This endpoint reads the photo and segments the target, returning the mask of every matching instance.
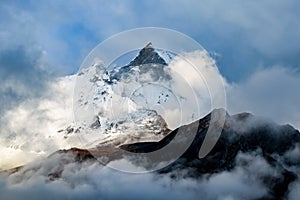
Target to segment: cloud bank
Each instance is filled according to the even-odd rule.
[[[77,146],[81,146],[81,143],[79,142],[77,137],[71,137],[65,140],[63,132],[58,132],[58,131],[67,127],[72,124],[72,95],[73,81],[69,76],[64,78],[58,78],[48,86],[46,91],[39,96],[25,99],[6,110],[2,113],[0,128],[1,128],[0,147],[1,154],[3,155],[0,161],[0,169],[4,169],[9,168],[29,162],[38,157],[47,155],[61,148],[68,148],[74,145]]]
[[[300,84],[300,75],[299,71],[289,69],[282,67],[276,66],[271,68],[264,68],[251,75],[247,80],[229,85],[227,90],[228,110],[234,113],[238,112],[249,111],[255,114],[270,118],[281,124],[291,124],[299,129],[300,127],[300,92],[298,88]]]
[[[217,199],[253,199],[262,197],[267,194],[267,190],[260,180],[261,176],[270,174],[273,169],[276,173],[276,169],[269,166],[263,158],[258,155],[242,154],[237,158],[237,166],[233,170],[210,175],[199,179],[184,177],[181,171],[171,173],[178,178],[171,178],[170,174],[160,175],[152,173],[140,174],[129,174],[116,171],[101,165],[97,162],[88,161],[81,163],[74,162],[74,157],[69,154],[62,155],[58,154],[50,157],[45,161],[33,163],[16,173],[7,177],[4,173],[0,177],[0,197],[4,199],[18,199],[23,198],[38,199],[41,195],[46,199],[60,198],[67,199],[141,199],[139,198],[148,199],[200,199],[210,200]],[[53,179],[48,175],[58,170],[63,165],[61,164],[71,161],[69,164],[64,164],[61,173],[61,178]],[[126,161],[114,161],[122,164],[131,165]],[[243,165],[239,163],[246,162],[250,165]],[[257,167],[260,170],[256,171]]]

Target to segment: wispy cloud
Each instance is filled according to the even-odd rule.
[[[298,87],[300,84],[300,76],[299,71],[294,70],[282,67],[274,67],[270,68],[264,68],[259,70],[247,79],[239,83],[235,83],[229,86],[227,95],[228,101],[228,110],[235,113],[238,112],[249,111],[258,115],[264,116],[274,120],[282,124],[288,123],[300,128],[300,115],[299,117],[300,109],[300,93]]]
[[[169,174],[159,175],[154,173],[138,174],[128,174],[123,172],[119,172],[101,165],[97,162],[91,162],[75,163],[73,155],[67,154],[63,155],[59,154],[50,157],[46,161],[34,163],[14,174],[8,177],[4,175],[0,178],[0,197],[6,199],[13,199],[28,198],[33,199],[40,198],[41,193],[47,199],[57,198],[78,199],[121,199],[167,199],[197,199],[200,197],[205,200],[222,199],[248,199],[259,198],[267,194],[267,189],[262,183],[259,177],[269,174],[270,170],[277,170],[267,164],[263,158],[257,155],[240,155],[237,161],[237,166],[234,170],[222,172],[198,179],[194,178],[182,177],[183,172],[177,171],[172,172],[177,178],[173,180]],[[48,174],[56,171],[63,163],[61,178],[49,182]],[[249,162],[250,166],[238,164],[242,158],[244,162]],[[114,162],[119,162],[123,164],[130,165],[130,163],[120,160]],[[255,169],[260,166],[260,170],[256,171],[252,166],[257,165]],[[71,164],[64,164],[67,160]]]
[[[299,7],[299,2],[294,0],[281,1],[239,2],[234,0],[225,2],[215,1],[175,1],[171,3],[165,1],[147,2],[127,1],[101,2],[92,0],[83,2],[79,1],[67,2],[58,1],[44,2],[30,2],[25,5],[20,2],[6,2],[1,7],[1,26],[6,27],[6,31],[1,31],[1,35],[14,33],[11,41],[5,39],[6,43],[17,42],[24,38],[35,41],[47,53],[45,55],[52,67],[64,74],[76,71],[87,53],[101,41],[114,34],[128,29],[149,26],[156,26],[175,29],[193,37],[209,51],[214,51],[222,55],[217,61],[222,73],[227,79],[236,81],[247,77],[249,73],[254,72],[259,65],[270,66],[278,64],[294,68],[299,66],[300,38],[300,28],[299,23],[300,15],[295,8]],[[17,28],[22,26],[22,32]],[[30,38],[27,30],[29,30]]]

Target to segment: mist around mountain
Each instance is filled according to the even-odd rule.
[[[143,197],[147,199],[155,198],[160,199],[172,198],[179,199],[297,199],[299,194],[300,146],[300,135],[299,131],[288,125],[281,126],[271,121],[246,113],[234,115],[226,114],[226,122],[220,138],[214,148],[205,158],[199,159],[198,153],[209,125],[211,114],[184,127],[176,129],[160,141],[156,142],[147,142],[128,144],[117,147],[104,145],[92,150],[74,148],[55,152],[47,158],[6,172],[1,174],[2,187],[1,196],[5,198],[20,198],[19,194],[29,198],[36,198],[42,191],[47,193],[50,197],[65,198],[120,199],[125,193],[127,198],[139,199]],[[139,154],[128,156],[121,151],[123,149],[131,152],[140,153],[150,152],[161,148],[169,143],[177,135],[174,145],[182,145],[190,133],[188,128],[197,126],[197,133],[191,145],[178,160],[158,171],[150,173],[134,174],[119,172],[104,165],[98,158],[107,157],[106,163],[112,162],[121,166],[138,166],[159,165],[159,162],[155,163],[157,158],[146,160],[139,159]],[[222,112],[225,110],[215,110],[212,112]]]
[[[155,81],[161,84],[169,83],[173,76],[168,66],[172,64],[167,62],[153,49],[152,44],[148,44],[129,64],[106,72],[101,62],[96,62],[91,68],[83,69],[77,76],[80,85],[77,100],[79,117],[77,121],[57,131],[57,134],[63,134],[66,140],[79,134],[81,139],[86,143],[84,148],[75,147],[56,151],[47,157],[16,168],[4,171],[0,175],[0,199],[18,199],[22,198],[39,199],[42,195],[44,199],[159,199],[297,199],[300,195],[300,135],[299,131],[289,125],[279,125],[271,120],[248,113],[243,113],[231,115],[224,109],[214,109],[203,117],[192,115],[189,110],[184,114],[185,120],[183,124],[175,128],[170,128],[166,113],[150,108],[147,93],[137,90],[143,82]],[[219,126],[218,121],[211,121],[211,115],[216,114],[225,114],[225,122],[220,137],[208,155],[203,158],[199,158],[199,152],[210,126]],[[182,151],[182,155],[171,163],[153,172],[132,174],[115,170],[108,166],[119,166],[129,169],[137,169],[146,171],[154,166],[162,166],[172,158],[172,150],[154,157],[145,157],[141,159],[140,155],[159,150],[168,145],[174,150]],[[153,100],[158,104],[169,105],[170,110],[177,105],[172,100],[172,94],[163,88],[157,92],[157,87],[151,85],[146,88],[152,92]],[[109,106],[112,102],[108,99],[125,100],[126,110],[118,109],[112,114]],[[82,95],[81,89],[93,92]],[[89,111],[86,115],[82,115],[82,109]],[[188,148],[182,149],[187,144]],[[178,90],[178,94],[183,94]]]

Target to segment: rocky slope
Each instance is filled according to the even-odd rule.
[[[277,172],[264,174],[255,177],[270,191],[263,199],[273,199],[284,198],[288,189],[289,185],[299,178],[300,161],[300,157],[292,157],[292,152],[299,148],[300,142],[300,135],[299,131],[288,125],[279,125],[273,122],[253,115],[248,113],[243,113],[231,116],[227,113],[225,124],[220,137],[213,149],[206,157],[200,159],[198,154],[209,125],[211,126],[210,122],[211,114],[197,121],[174,130],[161,140],[157,142],[145,142],[115,146],[109,146],[101,145],[93,149],[81,149],[75,148],[57,151],[42,162],[46,162],[54,157],[58,157],[61,161],[58,165],[46,174],[50,181],[59,178],[64,169],[67,164],[74,163],[95,162],[103,157],[107,158],[106,163],[126,157],[131,162],[138,165],[140,153],[148,153],[158,150],[171,143],[177,148],[185,143],[191,134],[190,130],[197,130],[196,134],[191,144],[177,160],[169,165],[155,172],[161,174],[167,174],[175,179],[179,179],[183,176],[198,179],[225,171],[229,171],[234,170],[237,166],[251,169],[251,167],[255,162],[251,157],[259,157],[268,166],[270,171],[274,170]],[[148,157],[150,165],[157,164],[168,157],[173,152],[167,152],[159,157]],[[29,170],[39,170],[24,166],[9,171],[12,174],[19,172],[25,173]],[[129,151],[137,154],[130,154],[131,158],[125,153]],[[223,112],[223,109],[212,112]]]

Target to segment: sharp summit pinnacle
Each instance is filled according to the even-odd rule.
[[[125,66],[137,66],[139,65],[152,63],[157,64],[167,65],[167,64],[163,58],[157,53],[153,47],[151,42],[150,42],[139,52],[138,56],[127,65]]]

